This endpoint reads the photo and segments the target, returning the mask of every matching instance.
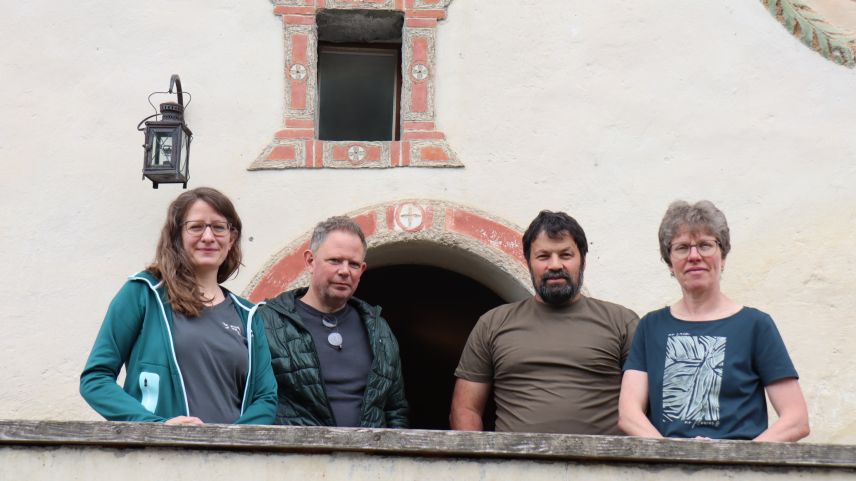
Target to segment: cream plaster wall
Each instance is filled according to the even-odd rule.
[[[0,240],[7,266],[0,284],[4,335],[0,337],[0,418],[97,419],[77,394],[77,378],[107,305],[125,277],[150,260],[167,203],[180,192],[174,185],[154,190],[139,178],[142,135],[133,129],[151,111],[144,98],[150,91],[167,89],[170,74],[177,73],[194,97],[186,118],[194,133],[190,186],[218,186],[235,200],[245,224],[245,269],[227,286],[240,292],[273,254],[327,216],[401,198],[432,198],[473,206],[524,227],[541,208],[565,209],[580,220],[592,243],[585,280],[592,295],[620,302],[642,313],[673,301],[680,293],[658,256],[655,230],[668,202],[677,198],[714,200],[730,219],[734,244],[725,275],[725,290],[737,300],[769,311],[775,318],[801,374],[812,416],[815,442],[856,442],[856,403],[850,371],[856,279],[856,138],[853,134],[856,72],[828,62],[787,33],[758,2],[518,0],[455,0],[438,29],[436,119],[465,169],[313,170],[245,171],[283,122],[282,25],[265,0],[226,1],[66,2],[0,0],[6,14],[0,17]]]

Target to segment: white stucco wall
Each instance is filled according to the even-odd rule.
[[[283,122],[282,25],[268,0],[225,1],[63,2],[0,0],[6,14],[0,18],[0,239],[7,267],[0,283],[4,335],[0,337],[0,418],[97,419],[77,394],[77,379],[107,305],[126,277],[150,260],[167,205],[180,190],[167,184],[156,191],[140,179],[142,135],[134,128],[151,110],[145,100],[149,92],[167,89],[170,74],[177,73],[193,96],[186,119],[194,132],[190,186],[218,186],[235,201],[245,224],[245,268],[227,286],[239,292],[277,251],[327,216],[402,198],[432,198],[474,206],[522,227],[542,208],[567,210],[583,224],[592,243],[585,279],[592,295],[626,304],[641,314],[677,299],[680,291],[657,256],[656,228],[668,203],[677,198],[713,200],[730,218],[733,248],[724,277],[724,290],[738,301],[763,309],[775,317],[800,373],[813,418],[813,442],[856,442],[856,400],[850,373],[856,283],[856,138],[853,134],[856,72],[827,61],[792,38],[758,2],[518,0],[454,0],[438,30],[436,110],[438,123],[465,169],[245,171]]]

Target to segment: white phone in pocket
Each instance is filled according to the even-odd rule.
[[[139,383],[142,394],[141,403],[146,410],[154,414],[157,406],[159,387],[159,374],[147,372],[141,372],[139,379]]]

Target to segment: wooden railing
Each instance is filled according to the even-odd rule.
[[[658,469],[658,479],[683,479],[688,465],[693,465],[693,479],[722,479],[726,471],[755,472],[781,479],[825,473],[827,479],[856,478],[856,446],[801,443],[760,443],[736,441],[655,440],[625,437],[571,435],[309,427],[208,425],[200,426],[169,426],[151,423],[128,423],[0,420],[0,479],[15,479],[16,465],[29,466],[28,456],[39,456],[41,465],[57,470],[52,479],[60,479],[74,470],[80,456],[101,450],[134,452],[144,456],[152,452],[138,449],[177,450],[179,456],[191,458],[211,451],[319,456],[361,453],[352,457],[365,471],[375,461],[381,471],[391,457],[397,458],[396,462],[423,462],[427,460],[435,466],[463,460],[496,471],[494,479],[505,479],[502,474],[512,475],[512,468],[526,472],[526,462],[543,467],[551,463],[563,469],[585,470],[612,466],[618,476],[632,475],[631,471]],[[307,471],[298,463],[277,479],[305,480]],[[117,465],[104,471],[105,479],[114,478],[126,462],[115,456]],[[344,479],[331,472],[324,475],[328,479]],[[72,450],[74,454],[63,458],[62,449]],[[254,480],[252,474],[244,473],[240,478]],[[513,465],[503,464],[502,460],[515,461]],[[213,479],[201,473],[199,479]],[[670,474],[669,467],[679,468]]]

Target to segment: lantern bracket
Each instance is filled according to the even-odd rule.
[[[177,86],[177,96],[179,105],[183,106],[184,108],[183,95],[180,78],[178,74],[173,74],[170,80],[170,84],[169,93],[173,93],[173,88]]]
[[[177,96],[178,104],[185,108],[192,102],[192,93],[183,91],[179,75],[173,74],[170,80],[170,86],[168,91],[157,91],[150,93],[147,100],[150,105],[156,113],[152,116],[146,118],[148,119],[158,115],[161,113],[156,106],[152,103],[151,98],[156,95],[163,94],[173,94]],[[185,93],[188,97],[187,103],[185,106],[183,99]],[[177,86],[177,92],[173,91]]]

